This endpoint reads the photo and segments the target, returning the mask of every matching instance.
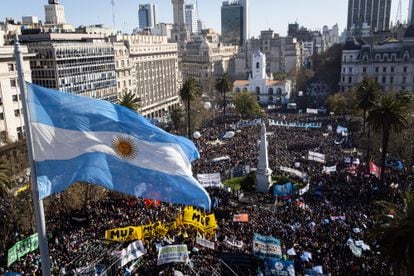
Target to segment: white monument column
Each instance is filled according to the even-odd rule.
[[[259,160],[256,173],[256,191],[259,192],[263,193],[267,193],[270,185],[272,182],[271,176],[272,172],[273,171],[269,168],[268,157],[266,130],[266,129],[264,121],[261,126],[260,137],[261,140],[259,154]]]

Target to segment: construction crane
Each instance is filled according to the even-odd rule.
[[[115,0],[111,0],[112,10],[113,27],[115,27]]]

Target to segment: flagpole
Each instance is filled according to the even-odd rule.
[[[43,201],[39,199],[39,195],[37,181],[36,172],[34,162],[32,144],[31,128],[30,128],[26,96],[27,92],[24,78],[23,57],[19,41],[17,34],[15,37],[15,47],[14,51],[16,62],[20,92],[24,118],[26,141],[28,151],[29,161],[31,173],[32,195],[38,237],[41,259],[42,275],[47,276],[51,275],[49,253],[45,220],[43,204]]]

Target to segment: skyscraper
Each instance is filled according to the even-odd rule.
[[[189,32],[194,34],[198,33],[198,14],[196,5],[192,4],[190,4],[185,6],[185,17],[186,27]]]
[[[409,5],[408,21],[408,25],[414,25],[414,1],[412,0],[410,0]]]
[[[179,43],[181,48],[183,48],[186,41],[188,41],[188,32],[186,28],[185,21],[185,0],[172,0],[173,8],[173,13],[174,25],[173,29],[171,33],[172,40]]]
[[[389,31],[390,20],[391,4],[391,0],[349,0],[348,5],[348,14],[347,27],[348,31],[352,31],[352,34],[358,36],[362,27],[364,23],[368,24],[372,32],[385,31]]]
[[[222,37],[222,41],[224,44],[243,45],[248,38],[248,0],[240,0],[236,1],[224,1],[221,10],[221,21]]]
[[[139,5],[138,15],[139,23],[139,27],[140,29],[153,28],[156,26],[157,22],[157,6],[153,4],[142,4],[144,5]]]

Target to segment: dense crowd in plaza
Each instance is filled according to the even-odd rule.
[[[215,243],[215,250],[202,247],[196,243],[197,231],[190,228],[180,228],[168,233],[168,238],[156,237],[142,241],[147,251],[135,273],[151,275],[174,275],[175,269],[186,275],[209,275],[213,272],[225,275],[230,273],[230,268],[239,275],[257,275],[264,272],[263,260],[252,256],[253,233],[275,237],[281,240],[283,259],[293,260],[296,273],[302,275],[307,269],[322,266],[324,274],[343,275],[354,273],[358,275],[390,275],[390,264],[380,252],[377,242],[371,232],[378,225],[374,219],[378,208],[374,201],[385,200],[399,204],[403,201],[398,194],[402,191],[413,190],[413,186],[405,173],[388,171],[385,186],[374,176],[369,174],[363,161],[364,157],[356,151],[350,152],[345,150],[357,148],[358,133],[351,133],[344,144],[335,144],[337,124],[346,126],[347,121],[339,117],[289,114],[273,114],[263,120],[267,123],[268,119],[291,122],[321,122],[321,127],[316,129],[280,127],[267,125],[268,137],[269,165],[275,175],[281,175],[280,166],[292,167],[307,174],[310,188],[306,193],[284,200],[276,200],[272,194],[248,193],[241,194],[223,189],[208,189],[212,202],[216,202],[212,209],[217,221],[218,227],[214,236],[208,238]],[[46,210],[52,268],[56,275],[74,275],[84,268],[84,273],[92,263],[102,263],[112,275],[119,275],[122,271],[110,253],[127,245],[104,241],[105,230],[132,225],[143,225],[149,222],[161,221],[168,222],[173,221],[185,206],[163,203],[159,206],[147,208],[143,199],[108,192],[105,199],[88,203],[85,218],[57,207]],[[226,121],[215,121],[200,131],[201,136],[195,141],[202,157],[192,165],[194,174],[205,173],[220,173],[223,181],[231,176],[234,168],[242,166],[253,168],[257,167],[260,125],[234,127],[239,118],[231,118]],[[187,244],[191,263],[173,263],[157,266],[157,247],[170,244]],[[39,250],[27,255],[7,269],[3,262],[0,275],[7,271],[17,271],[29,275],[40,271]],[[337,171],[330,174],[323,173],[323,164],[306,159],[309,150],[325,154],[328,164],[338,164]],[[370,247],[363,251],[361,256],[356,256],[347,244],[348,239],[362,241]],[[351,172],[342,161],[351,155],[360,159],[360,164]],[[233,215],[247,213],[249,222],[233,222]],[[10,246],[30,233],[19,233],[8,242]],[[228,131],[234,131],[234,137],[224,140],[220,139]],[[305,252],[311,253],[311,258],[301,258]],[[212,160],[223,156],[229,157],[220,161]],[[296,182],[301,182],[300,178],[289,177]],[[56,206],[60,203],[57,197]]]

